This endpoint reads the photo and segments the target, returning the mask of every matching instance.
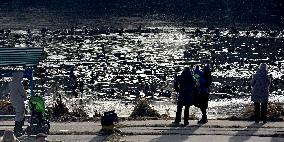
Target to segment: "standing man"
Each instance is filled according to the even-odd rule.
[[[16,115],[15,120],[14,134],[17,136],[21,136],[23,131],[22,127],[24,124],[25,106],[24,102],[27,98],[26,91],[25,93],[24,87],[22,83],[23,77],[23,72],[20,72],[18,71],[13,73],[13,77],[11,82],[10,85],[10,97],[11,103],[13,107],[15,110]]]
[[[178,125],[181,120],[181,117],[182,107],[185,106],[184,113],[184,124],[185,126],[189,124],[188,119],[189,121],[189,108],[192,104],[193,99],[192,97],[192,93],[194,84],[192,74],[189,67],[186,67],[180,76],[178,76],[174,85],[175,89],[178,93],[178,96],[177,109],[175,121],[172,123]]]
[[[267,108],[269,93],[269,88],[271,81],[270,77],[268,75],[268,69],[267,64],[263,63],[262,63],[259,68],[258,70],[253,76],[250,82],[250,83],[252,87],[252,95],[251,99],[254,103],[255,111],[255,123],[259,123],[259,122],[260,112],[263,123],[266,123],[267,121]]]

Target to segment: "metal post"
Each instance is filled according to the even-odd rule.
[[[31,96],[34,96],[34,86],[33,73],[33,67],[28,68],[29,72],[28,70],[29,75],[30,83]]]

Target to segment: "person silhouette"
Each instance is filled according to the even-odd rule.
[[[269,95],[269,87],[271,83],[271,80],[268,74],[268,68],[267,64],[263,63],[262,63],[257,71],[253,76],[250,82],[250,83],[252,87],[252,94],[251,99],[254,103],[255,115],[255,123],[259,123],[260,115],[261,112],[261,118],[264,124],[265,123],[267,122],[267,107]]]
[[[207,117],[207,111],[206,111],[208,107],[209,96],[210,94],[210,90],[209,88],[212,83],[212,78],[211,71],[209,65],[205,65],[203,68],[203,76],[201,77],[204,77],[200,79],[200,85],[201,89],[200,94],[199,107],[202,113],[202,119],[197,123],[206,123],[208,122]]]
[[[189,67],[186,67],[183,71],[181,75],[177,77],[174,85],[175,89],[178,93],[177,109],[175,121],[174,120],[173,124],[179,125],[179,124],[181,120],[181,113],[183,106],[185,107],[184,112],[184,124],[185,126],[189,124],[188,119],[189,121],[189,109],[193,102],[192,92],[194,84],[193,77],[191,71]]]
[[[27,95],[24,89],[24,87],[22,83],[23,79],[23,72],[17,71],[13,73],[13,75],[12,80],[9,86],[10,88],[10,97],[11,103],[13,107],[15,110],[16,115],[15,117],[15,121],[14,134],[17,136],[21,136],[22,134],[23,129],[22,126],[24,125],[25,111],[25,106],[24,102],[27,98]]]

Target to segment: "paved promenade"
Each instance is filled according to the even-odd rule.
[[[211,120],[206,124],[198,126],[197,121],[190,120],[190,125],[185,127],[181,126],[177,127],[171,125],[172,120],[148,120],[146,121],[124,121],[119,123],[119,128],[122,132],[118,134],[110,136],[101,134],[100,131],[101,127],[100,122],[81,122],[59,123],[55,122],[51,123],[50,135],[48,137],[48,141],[89,142],[112,141],[135,142],[202,142],[206,141],[217,142],[266,142],[284,142],[284,122],[269,122],[265,124],[256,124],[252,122],[244,121]],[[13,121],[0,121],[0,131],[2,132],[6,129],[13,129]],[[34,137],[27,137],[25,136],[20,139],[23,141],[33,141]]]

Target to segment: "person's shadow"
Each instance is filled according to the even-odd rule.
[[[254,135],[258,130],[260,128],[265,124],[262,123],[252,123],[243,130],[239,130],[234,136],[230,137],[229,142],[235,142],[246,141],[250,139],[250,137]]]
[[[168,127],[170,128],[165,127],[165,129],[162,129],[161,132],[160,137],[150,140],[150,142],[171,142],[173,140],[172,135],[178,135],[178,137],[175,137],[174,141],[178,142],[180,141],[184,141],[188,139],[188,137],[201,127],[204,124],[194,124],[190,123],[189,126],[175,126],[169,125]],[[190,121],[195,123],[197,122],[195,121]]]
[[[99,135],[98,135],[94,137],[88,142],[101,142],[105,141],[105,140],[107,136]]]
[[[282,137],[280,136],[281,137],[277,136],[276,137],[272,137],[270,141],[271,142],[283,142],[284,140],[283,135]]]

